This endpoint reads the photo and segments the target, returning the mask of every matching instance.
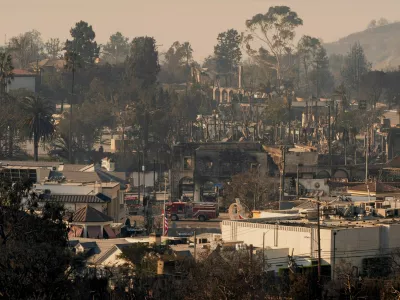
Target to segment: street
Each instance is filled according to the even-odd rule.
[[[220,223],[223,219],[213,219],[215,220],[210,220],[203,222],[196,220],[189,220],[173,221],[169,221],[169,226],[173,228],[175,226],[178,228],[220,228]]]
[[[217,219],[207,220],[209,221],[202,222],[198,220],[182,220],[174,221],[168,220],[169,228],[211,228],[220,229],[220,225],[221,221],[230,219],[227,213],[220,213],[219,217]],[[138,215],[136,216],[129,216],[130,220],[132,224],[136,221],[138,225],[144,223],[144,219],[143,215]],[[154,217],[159,219],[162,216],[158,214],[155,214]]]

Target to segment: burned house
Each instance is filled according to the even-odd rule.
[[[256,168],[261,174],[265,174],[269,173],[272,160],[263,149],[261,144],[253,142],[213,142],[211,143],[185,143],[174,145],[172,153],[172,163],[170,181],[172,199],[176,199],[184,195],[194,198],[194,201],[199,201],[205,198],[210,194],[215,193],[223,186],[224,182],[228,181],[233,175],[246,172]]]

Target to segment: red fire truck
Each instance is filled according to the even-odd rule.
[[[176,221],[182,219],[197,219],[200,221],[204,221],[215,218],[219,217],[218,205],[217,203],[203,202],[174,202],[166,204],[166,211],[167,215],[172,221]]]
[[[130,193],[126,193],[124,197],[125,203],[128,210],[129,215],[138,215],[140,212],[142,208],[142,206],[136,194]]]

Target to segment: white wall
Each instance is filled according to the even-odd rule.
[[[333,266],[338,267],[343,260],[349,262],[354,266],[358,267],[361,271],[362,263],[363,258],[371,258],[380,254],[380,245],[382,245],[386,242],[380,238],[384,238],[384,236],[380,234],[383,227],[377,226],[375,227],[353,228],[339,228],[336,230],[336,251],[333,247],[333,229],[332,232],[332,239],[330,245],[330,252],[325,252],[326,249],[329,249],[329,244],[325,247],[321,240],[322,258]]]
[[[300,178],[299,181],[300,184],[304,186],[307,190],[313,190],[324,191],[326,195],[329,195],[329,186],[326,181],[325,179],[312,179]],[[319,188],[316,188],[314,184],[319,183]]]
[[[153,171],[148,171],[150,172],[145,172],[145,183],[146,187],[152,187],[153,185]],[[138,185],[138,172],[134,172],[131,174],[131,178],[133,178],[133,183],[136,188]],[[140,175],[140,183],[142,187],[143,185],[143,172],[141,172]],[[158,175],[156,171],[155,178],[157,184]]]
[[[272,249],[285,248],[289,248],[289,251],[294,250],[294,255],[311,256],[313,252],[312,250],[314,247],[313,242],[316,236],[314,231],[311,228],[295,226],[285,226],[270,224],[264,224],[230,221],[223,221],[221,225],[222,235],[222,239],[225,241],[242,241],[248,245],[253,244],[254,247],[263,247],[263,235],[265,232],[265,247],[271,247]]]
[[[339,227],[321,227],[321,256],[323,263],[326,263],[337,266],[341,260],[346,260],[351,262],[355,266],[361,268],[363,258],[370,258],[380,254],[386,253],[400,246],[400,224],[394,224],[390,225],[381,225],[361,227],[356,228],[343,226]],[[265,232],[265,247],[271,247],[272,249],[283,248],[289,248],[289,253],[293,252],[295,256],[305,256],[317,258],[317,229],[309,225],[303,226],[286,226],[270,224],[263,224],[233,221],[223,221],[221,224],[222,238],[225,241],[242,241],[247,244],[252,244],[256,247],[262,247],[263,239],[263,235]],[[334,249],[334,232],[336,232],[335,243]]]
[[[30,77],[21,77],[15,76],[14,78],[9,85],[7,85],[7,91],[21,89],[25,89],[32,92],[35,92],[36,85],[34,76]]]
[[[380,239],[384,241],[384,243],[382,246],[383,251],[389,252],[396,248],[400,248],[400,224],[392,224],[388,225],[385,225],[385,227],[382,227],[382,231],[381,234],[385,236],[384,237]]]
[[[289,249],[287,248],[283,248],[281,249],[268,249],[264,250],[265,260],[266,264],[265,269],[267,271],[273,271],[277,272],[282,268],[287,268],[288,266],[288,261]],[[260,255],[262,255],[262,251],[261,249]]]

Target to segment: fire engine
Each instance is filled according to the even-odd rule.
[[[166,205],[166,211],[167,215],[172,221],[176,221],[182,219],[197,219],[200,221],[204,221],[215,218],[219,217],[218,205],[217,203],[203,202],[172,202],[167,204]]]
[[[138,215],[142,207],[140,201],[137,196],[133,194],[127,193],[124,198],[126,206],[127,206],[129,215]]]

